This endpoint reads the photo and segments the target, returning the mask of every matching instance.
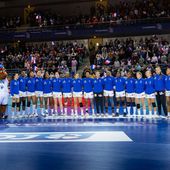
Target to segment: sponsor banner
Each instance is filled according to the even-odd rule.
[[[99,131],[96,132],[44,132],[18,133],[0,133],[0,143],[27,143],[45,142],[132,142],[132,138],[131,140],[123,131]]]

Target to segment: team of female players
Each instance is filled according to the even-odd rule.
[[[124,116],[134,116],[138,115],[147,116],[162,116],[162,107],[166,117],[170,116],[170,68],[167,68],[166,75],[162,74],[160,67],[156,67],[154,76],[150,70],[145,71],[145,79],[141,72],[137,72],[135,78],[130,70],[125,77],[121,77],[119,70],[114,78],[108,70],[101,78],[99,70],[95,72],[95,77],[91,78],[90,72],[86,71],[85,78],[80,78],[79,74],[75,74],[74,78],[71,78],[68,72],[64,78],[60,78],[60,74],[57,72],[54,74],[50,74],[46,71],[43,76],[40,70],[35,74],[32,70],[27,77],[24,71],[22,71],[20,77],[17,73],[13,75],[10,85],[10,93],[12,97],[12,117],[30,117],[47,116],[51,115],[56,116],[66,116],[70,115],[76,117],[79,115],[83,117],[88,116],[90,112],[94,116],[108,116],[109,111],[108,107],[112,109],[112,117],[117,116],[121,113],[120,106],[122,106]],[[41,112],[37,112],[38,107]],[[148,109],[146,109],[146,104],[148,105]],[[81,100],[84,96],[84,101]],[[38,106],[40,102],[40,109]],[[90,107],[92,111],[89,112]]]

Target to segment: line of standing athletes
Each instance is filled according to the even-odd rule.
[[[138,72],[136,74],[136,78],[133,77],[131,72],[129,71],[125,77],[121,77],[120,72],[116,72],[116,77],[113,77],[109,71],[108,71],[104,77],[100,77],[100,72],[96,70],[95,78],[91,78],[90,72],[86,71],[86,78],[80,78],[79,74],[75,74],[74,78],[71,78],[68,72],[64,78],[60,78],[60,74],[56,71],[55,75],[45,72],[43,76],[40,70],[36,74],[31,71],[27,78],[24,70],[20,76],[15,73],[10,83],[10,91],[12,98],[12,115],[15,116],[30,117],[39,116],[37,110],[38,101],[40,104],[40,112],[43,117],[49,114],[49,107],[51,111],[50,114],[57,115],[67,115],[70,111],[72,116],[78,116],[78,107],[80,107],[81,116],[88,116],[89,110],[89,99],[92,111],[92,115],[101,116],[108,116],[108,106],[111,106],[112,110],[112,116],[118,116],[120,113],[120,106],[122,106],[124,116],[130,116],[131,111],[133,115],[146,115],[146,100],[149,108],[149,116],[162,115],[162,107],[164,112],[165,116],[170,116],[170,68],[167,68],[167,75],[162,74],[160,67],[156,67],[154,76],[148,69],[145,74],[146,78],[142,78],[142,73]],[[68,112],[68,104],[70,104],[71,109]],[[82,102],[82,97],[84,97],[84,102]],[[114,102],[114,97],[115,95],[116,102]],[[73,101],[75,105],[71,105]],[[32,102],[32,110],[30,108]],[[116,108],[116,115],[114,109],[114,108]]]

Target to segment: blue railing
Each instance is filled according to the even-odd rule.
[[[170,18],[161,18],[157,19],[152,19],[134,20],[115,22],[110,22],[91,24],[66,25],[60,25],[51,27],[22,27],[15,29],[0,29],[0,42],[23,40],[24,41],[32,41],[53,40],[68,39],[72,39],[91,38],[95,36],[100,37],[126,36],[137,35],[163,34],[170,33]]]

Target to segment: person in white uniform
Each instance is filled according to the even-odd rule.
[[[4,67],[2,67],[4,66],[0,64],[0,118],[7,118],[7,114],[6,116],[5,114],[7,108],[8,100],[9,93],[8,90],[8,86],[7,73]]]

